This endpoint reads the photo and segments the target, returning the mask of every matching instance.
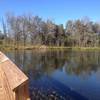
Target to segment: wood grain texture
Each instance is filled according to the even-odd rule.
[[[16,94],[16,100],[30,100],[28,88],[28,80],[25,85],[24,83],[24,85],[17,88],[15,92]]]
[[[6,76],[4,72],[2,70],[0,65],[0,100],[15,100],[14,96],[15,98],[14,94],[15,95],[13,91],[11,89],[9,85],[9,83]]]
[[[27,84],[28,86],[28,78],[16,65],[1,52],[0,53],[0,100],[30,100],[29,97],[28,88]],[[20,97],[22,99],[16,99]]]

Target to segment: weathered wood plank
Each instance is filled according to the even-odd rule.
[[[27,83],[22,86],[18,87],[15,92],[16,94],[16,100],[30,100],[28,88],[28,80]]]
[[[0,100],[15,100],[14,96],[15,98],[14,94],[15,95],[13,91],[12,91],[10,87],[7,79],[4,72],[2,70],[0,65]]]
[[[9,83],[12,90],[16,89],[17,87],[27,81],[29,79],[21,72],[22,71],[18,69],[15,65],[15,64],[8,60],[9,61],[7,61],[4,63],[2,63],[2,68],[5,73]]]
[[[0,53],[0,100],[30,100],[28,90],[28,78],[16,65],[1,52]]]
[[[2,69],[5,73],[8,80],[10,86],[12,90],[13,90],[18,87],[18,86],[22,84],[26,81],[28,80],[28,78],[16,65],[3,54],[1,52],[0,54],[2,58],[0,59],[1,61],[1,65]]]

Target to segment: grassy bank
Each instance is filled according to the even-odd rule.
[[[10,46],[12,45],[8,46],[4,46],[0,45],[0,50],[27,50],[40,49],[45,49],[45,50],[49,49],[53,50],[52,49],[56,50],[60,49],[58,50],[78,50],[82,51],[91,50],[100,50],[100,47],[64,47],[60,46],[62,47],[58,46],[46,46],[42,45],[41,47],[41,45],[33,46]]]

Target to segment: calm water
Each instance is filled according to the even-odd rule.
[[[100,52],[82,52],[68,51],[44,51],[34,50],[32,51],[17,51],[5,52],[8,57],[19,66],[19,68],[25,72],[29,78],[29,89],[32,100],[100,100]]]

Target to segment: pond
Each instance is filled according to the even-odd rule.
[[[58,50],[46,50],[48,51],[42,50],[30,50],[24,51],[20,50],[22,51],[15,51],[5,52],[5,53],[13,62],[17,64],[22,71],[29,77],[29,88],[31,100],[100,100],[100,52],[98,51],[78,51]]]

